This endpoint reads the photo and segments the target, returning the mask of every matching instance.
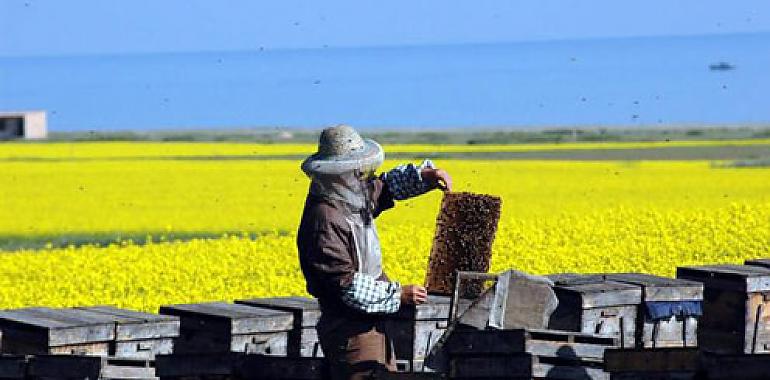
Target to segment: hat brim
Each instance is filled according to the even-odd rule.
[[[302,170],[309,176],[316,174],[340,174],[358,169],[363,172],[376,170],[384,162],[384,152],[382,147],[376,141],[369,139],[364,139],[364,149],[359,152],[352,154],[336,156],[325,156],[315,153],[304,160],[301,166]]]

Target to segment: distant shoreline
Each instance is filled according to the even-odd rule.
[[[760,126],[710,127],[634,128],[604,128],[600,127],[588,128],[515,129],[498,128],[466,130],[458,128],[416,130],[361,128],[362,134],[383,143],[410,144],[466,144],[470,145],[548,143],[589,142],[637,142],[660,141],[723,140],[734,140],[770,138],[770,124]],[[320,130],[285,128],[242,128],[238,129],[184,129],[141,131],[91,131],[51,132],[48,141],[176,141],[199,142],[243,142],[266,143],[316,143]]]

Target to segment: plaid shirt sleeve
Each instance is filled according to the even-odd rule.
[[[343,302],[349,306],[366,313],[394,313],[398,311],[400,307],[401,287],[398,282],[389,282],[377,280],[371,276],[357,272],[354,275],[352,283],[344,290],[342,298]]]
[[[433,164],[431,160],[424,160],[418,167],[411,163],[399,166],[383,174],[382,179],[387,185],[394,199],[399,200],[404,200],[424,193],[432,189],[430,184],[422,180],[421,171],[424,168],[434,168]]]

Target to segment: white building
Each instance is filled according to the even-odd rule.
[[[19,111],[17,112],[0,112],[0,140],[21,138],[28,139],[43,139],[47,137],[47,124],[45,111]]]

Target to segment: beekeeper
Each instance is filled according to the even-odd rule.
[[[396,370],[392,340],[386,330],[387,316],[398,311],[402,304],[420,304],[427,300],[427,292],[420,285],[402,285],[389,279],[383,270],[380,245],[374,219],[383,211],[394,206],[394,200],[402,200],[422,194],[437,188],[451,190],[451,179],[447,172],[437,168],[428,160],[417,166],[413,164],[401,165],[377,176],[374,171],[383,163],[384,155],[382,147],[372,139],[363,139],[352,127],[340,125],[324,129],[320,136],[317,152],[304,160],[301,167],[311,180],[297,236],[299,259],[309,293],[318,299],[322,314],[316,327],[324,356],[329,360],[332,379],[362,379],[379,370]],[[416,237],[405,235],[398,238],[409,240]]]

